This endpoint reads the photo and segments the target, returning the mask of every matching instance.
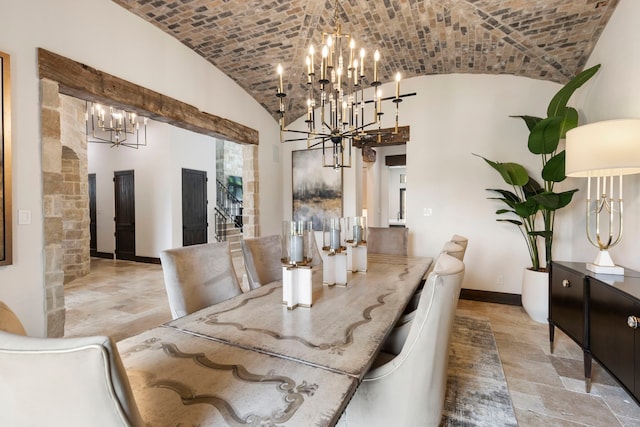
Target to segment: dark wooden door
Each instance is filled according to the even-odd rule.
[[[135,203],[134,180],[134,171],[132,170],[114,172],[115,204],[115,250],[117,259],[135,260]]]
[[[206,171],[202,171],[187,169],[182,169],[182,211],[183,233],[183,246],[187,246],[197,244],[207,243],[207,232],[208,228],[207,217],[207,176]]]
[[[96,196],[96,173],[88,174],[88,182],[89,204],[90,222],[89,226],[90,230],[90,256],[97,256],[97,224],[96,217],[97,213]]]

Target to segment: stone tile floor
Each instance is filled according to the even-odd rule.
[[[626,392],[602,369],[594,361],[592,390],[590,394],[585,394],[582,376],[582,353],[579,347],[559,330],[556,334],[554,353],[549,353],[548,326],[531,321],[521,307],[462,300],[458,303],[458,313],[470,316],[482,316],[490,319],[519,426],[557,426],[561,427],[578,426],[640,426],[640,408]],[[117,341],[171,320],[160,265],[108,260],[93,258],[91,274],[67,285],[65,289],[66,311],[65,337],[101,334],[110,335]]]

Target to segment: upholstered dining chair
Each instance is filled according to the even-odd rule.
[[[450,241],[459,245],[463,247],[466,251],[468,244],[468,238],[460,235],[454,234],[451,239]]]
[[[173,319],[181,317],[206,307],[231,298],[242,293],[231,256],[228,242],[215,242],[165,250],[160,253],[165,285]]]
[[[465,247],[464,247],[459,244],[452,241],[448,241],[443,245],[442,252],[443,252],[455,257],[461,261],[464,261],[464,256],[466,251]]]
[[[242,240],[242,249],[249,287],[252,290],[269,283],[282,280],[282,268],[281,264],[282,254],[282,249],[281,236],[278,234],[252,238],[247,238]]]
[[[423,290],[417,311],[407,338],[398,349],[398,354],[381,352],[355,393],[346,410],[346,423],[348,427],[405,426],[438,426],[440,422],[445,398],[450,341],[454,317],[465,268],[461,261],[444,253],[439,256]]]
[[[408,239],[409,229],[405,227],[391,227],[387,228],[381,227],[367,227],[367,252],[374,254],[393,255],[408,256]]]
[[[2,301],[0,301],[0,331],[4,331],[20,335],[26,335],[26,332],[21,322],[15,313]]]
[[[129,381],[115,344],[109,337],[100,336],[77,338],[35,338],[0,331],[0,425],[13,427],[28,426],[66,427],[71,426],[111,427],[116,426],[144,426],[143,422],[131,390]]]

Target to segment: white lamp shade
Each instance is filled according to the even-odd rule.
[[[640,119],[618,119],[598,122],[577,127],[568,131],[566,135],[566,175],[572,177],[590,177],[633,174],[640,173]]]

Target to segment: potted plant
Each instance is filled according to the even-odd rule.
[[[577,189],[560,192],[554,192],[554,185],[565,180],[565,151],[560,149],[560,142],[565,136],[566,132],[578,125],[578,113],[576,109],[566,106],[568,101],[575,91],[590,79],[599,69],[601,65],[596,65],[578,74],[557,92],[548,105],[546,119],[528,115],[512,116],[523,120],[529,130],[528,147],[531,153],[540,157],[542,167],[540,173],[542,186],[536,179],[532,178],[524,166],[513,162],[503,163],[490,160],[480,156],[501,175],[504,181],[511,186],[511,190],[497,189],[487,189],[499,196],[489,198],[501,201],[506,206],[496,211],[499,221],[505,221],[517,225],[525,240],[530,255],[532,266],[525,271],[522,294],[523,307],[534,320],[546,323],[548,315],[548,272],[552,257],[552,253],[555,215],[558,210],[568,205]],[[539,239],[543,240],[545,265],[542,264],[541,250]]]

